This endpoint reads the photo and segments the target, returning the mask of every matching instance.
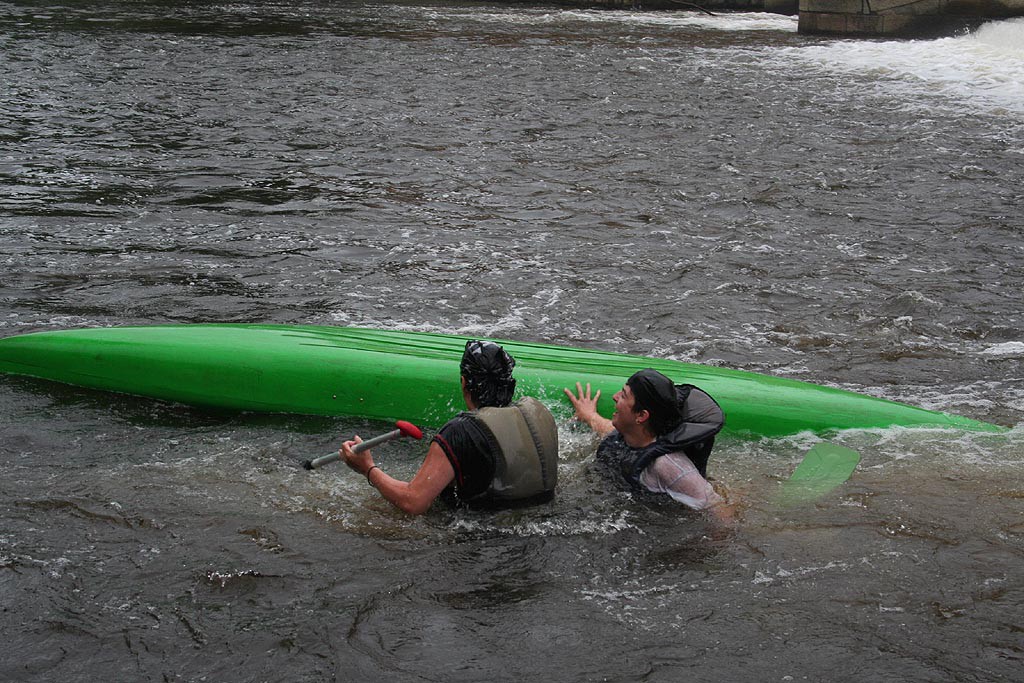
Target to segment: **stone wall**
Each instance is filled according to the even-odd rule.
[[[959,28],[968,28],[985,20],[998,17],[1024,16],[1024,0],[799,0],[799,32],[804,33],[826,33],[846,35],[913,35],[946,34]]]

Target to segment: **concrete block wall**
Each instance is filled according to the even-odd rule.
[[[1024,16],[1024,0],[799,0],[799,32],[804,33],[827,33],[845,35],[913,35],[933,33],[946,33],[958,27],[967,27],[993,17]]]

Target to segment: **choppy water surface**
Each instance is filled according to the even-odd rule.
[[[0,335],[74,326],[213,321],[299,322],[446,331],[556,342],[732,366],[849,388],[1015,427],[1024,413],[1021,204],[1024,161],[1024,22],[1007,20],[967,35],[931,41],[860,41],[799,37],[794,18],[754,14],[634,13],[473,4],[339,3],[302,1],[287,3],[0,3]],[[711,471],[737,509],[731,525],[609,491],[588,468],[593,440],[564,423],[560,495],[551,506],[496,514],[443,511],[412,520],[390,509],[361,478],[336,465],[311,475],[297,463],[335,448],[340,436],[388,428],[356,420],[222,414],[5,377],[0,380],[0,634],[1,680],[599,680],[1017,680],[1024,660],[1024,475],[1020,429],[1001,436],[895,430],[834,435],[864,457],[850,483],[812,505],[781,510],[771,496],[817,437],[720,443]],[[377,453],[386,470],[411,477],[423,448],[399,443]]]

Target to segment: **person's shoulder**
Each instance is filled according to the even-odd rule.
[[[450,419],[440,428],[439,433],[449,432],[453,430],[460,430],[465,428],[467,424],[475,424],[477,418],[473,412],[468,411],[464,411],[457,414]]]
[[[697,471],[691,459],[684,452],[672,452],[661,455],[653,460],[647,467],[660,475],[675,475],[686,474]]]
[[[613,429],[609,432],[600,436],[600,447],[607,449],[608,448],[613,448],[619,450],[632,450],[625,442],[621,434],[617,430]]]
[[[513,404],[522,417],[532,429],[540,428],[550,432],[557,432],[557,425],[553,414],[549,408],[539,400],[533,397],[527,396],[520,399]]]

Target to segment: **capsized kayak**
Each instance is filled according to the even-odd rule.
[[[80,386],[203,406],[249,411],[348,416],[407,421],[435,429],[463,408],[458,366],[468,336],[344,327],[240,324],[191,324],[139,327],[93,328],[32,333],[0,339],[0,372],[35,377]],[[635,370],[650,366],[677,381],[695,384],[713,395],[727,414],[726,434],[775,437],[810,431],[820,433],[844,429],[927,426],[977,431],[1003,431],[997,425],[786,378],[670,360],[553,345],[499,340],[516,360],[517,394],[536,396],[565,418],[572,410],[562,390],[583,381],[602,391],[598,409],[606,417],[613,412],[612,396]]]

